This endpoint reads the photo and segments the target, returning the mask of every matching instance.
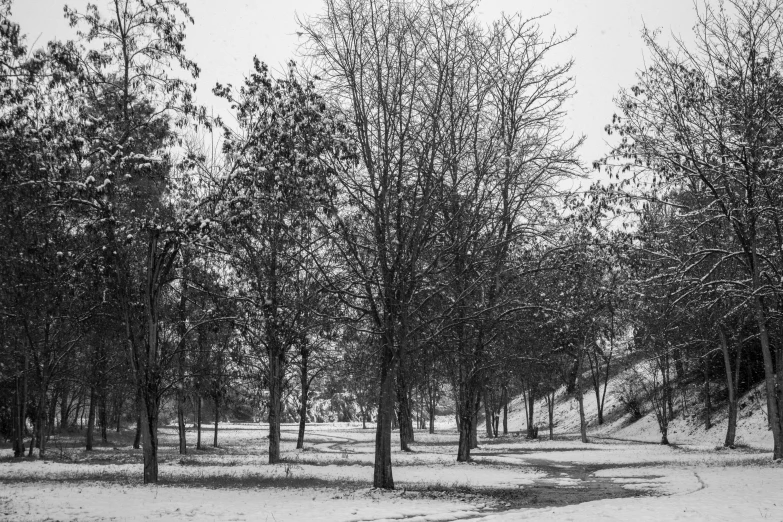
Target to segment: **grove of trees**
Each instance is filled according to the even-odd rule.
[[[28,52],[21,28],[13,22],[11,0],[0,0],[0,433],[12,442],[15,457],[47,455],[47,442],[60,431],[84,429],[86,451],[124,427],[135,428],[145,483],[158,482],[158,428],[163,422],[177,425],[180,454],[190,450],[185,435],[191,415],[202,447],[202,421],[213,420],[216,447],[220,418],[268,422],[268,463],[281,462],[281,422],[299,421],[299,449],[321,394],[332,396],[332,409],[376,428],[373,487],[393,489],[392,434],[398,429],[400,449],[409,451],[419,429],[434,432],[436,416],[449,407],[460,436],[456,460],[468,462],[482,429],[488,438],[508,433],[508,403],[517,394],[523,397],[529,438],[539,437],[534,407],[545,398],[551,439],[557,390],[577,401],[583,442],[589,442],[584,402],[595,400],[601,425],[609,382],[624,362],[633,361],[635,374],[622,385],[625,408],[638,417],[649,406],[667,443],[670,420],[686,411],[684,386],[699,385],[705,427],[724,389],[730,416],[725,445],[735,446],[739,397],[763,380],[775,459],[783,458],[783,103],[783,1],[733,0],[718,8],[700,7],[695,44],[662,45],[653,31],[642,35],[649,59],[634,85],[616,95],[617,112],[606,127],[613,148],[588,172],[578,155],[584,138],[568,131],[567,109],[574,94],[573,63],[552,58],[574,35],[544,31],[545,18],[508,14],[486,24],[473,0],[324,0],[321,11],[298,19],[305,44],[284,72],[276,75],[256,57],[239,87],[218,83],[212,93],[229,104],[230,112],[215,118],[194,95],[199,68],[187,51],[186,30],[193,20],[184,0],[111,0],[108,8],[64,9],[76,38]]]

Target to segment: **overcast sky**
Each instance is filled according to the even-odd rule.
[[[586,165],[606,153],[603,128],[610,120],[615,109],[612,100],[620,86],[631,86],[635,72],[643,65],[644,55],[641,37],[642,26],[662,29],[662,38],[667,40],[672,33],[690,39],[695,21],[695,11],[691,0],[484,0],[479,7],[480,16],[488,22],[503,12],[534,16],[552,11],[541,23],[543,28],[564,34],[576,30],[577,34],[554,59],[574,58],[577,93],[572,105],[569,123],[574,133],[588,135],[581,155]],[[323,0],[187,0],[196,24],[189,28],[186,44],[190,56],[202,69],[198,90],[201,104],[212,105],[211,87],[217,82],[238,84],[251,66],[253,54],[277,69],[296,54],[298,40],[295,16],[320,12]],[[13,17],[28,36],[28,45],[37,40],[37,47],[54,38],[67,39],[75,35],[62,17],[63,2],[59,0],[14,0]],[[70,7],[83,8],[87,0],[70,0]],[[107,0],[91,0],[101,6],[108,5]]]

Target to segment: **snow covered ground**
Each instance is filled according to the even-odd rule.
[[[48,459],[13,461],[6,445],[0,451],[0,520],[308,520],[353,521],[401,520],[410,521],[493,520],[783,520],[783,467],[770,461],[769,454],[752,448],[716,451],[705,447],[664,447],[653,444],[601,440],[585,445],[575,440],[529,441],[512,436],[482,441],[471,464],[455,463],[457,435],[452,429],[432,435],[417,431],[413,452],[394,452],[393,459],[397,492],[371,490],[374,431],[350,424],[309,425],[305,451],[295,451],[295,426],[284,426],[284,464],[266,465],[265,425],[221,425],[219,447],[177,455],[175,432],[167,427],[161,430],[160,485],[141,485],[140,451],[129,448],[129,433],[109,437],[111,442],[88,454],[78,447],[78,436],[51,441]]]

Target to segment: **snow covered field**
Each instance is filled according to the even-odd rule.
[[[177,455],[173,429],[161,429],[160,485],[141,485],[141,452],[130,447],[129,433],[109,437],[112,442],[88,454],[78,447],[79,439],[53,440],[46,460],[13,461],[6,446],[0,458],[0,519],[5,520],[299,520],[360,521],[393,520],[420,521],[477,520],[783,520],[783,467],[771,463],[768,453],[752,449],[717,451],[703,448],[681,449],[648,444],[602,441],[585,445],[575,440],[530,442],[516,436],[482,441],[472,464],[455,463],[457,435],[451,430],[431,435],[417,431],[412,453],[395,452],[393,461],[397,492],[371,490],[374,430],[344,425],[309,425],[305,451],[295,451],[295,426],[284,426],[284,464],[266,465],[266,425],[230,425],[220,428],[220,447]]]

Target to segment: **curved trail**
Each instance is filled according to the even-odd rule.
[[[618,441],[601,438],[606,444],[573,447],[569,445],[553,447],[527,442],[511,440],[497,444],[488,441],[473,454],[472,464],[457,464],[448,448],[454,442],[440,437],[430,440],[424,436],[412,445],[412,453],[394,453],[393,460],[400,475],[394,474],[399,490],[394,493],[376,493],[383,495],[410,495],[462,502],[453,513],[440,513],[437,519],[442,521],[459,520],[478,520],[510,510],[509,516],[522,510],[551,507],[555,508],[595,501],[633,497],[690,495],[707,487],[694,470],[679,469],[674,475],[661,470],[660,462],[645,462],[643,457],[617,461],[611,457],[616,449],[634,454],[633,446],[657,447],[640,441]],[[307,451],[316,454],[344,454],[338,465],[359,465],[371,467],[371,462],[347,462],[361,455],[373,455],[374,431],[350,430],[324,432],[319,430],[306,431],[305,446]],[[422,464],[427,466],[428,482],[411,479],[410,473]],[[410,460],[416,458],[434,459],[431,465],[421,462],[412,466]],[[500,477],[518,476],[517,482]],[[674,478],[678,487],[686,486],[674,492]],[[461,486],[453,481],[458,477],[463,481]],[[454,477],[440,481],[436,476]],[[412,520],[428,520],[413,516]]]

